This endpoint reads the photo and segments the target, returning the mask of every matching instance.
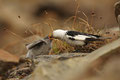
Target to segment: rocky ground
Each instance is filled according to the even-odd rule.
[[[74,79],[78,80],[82,78],[84,80],[90,80],[94,79],[97,80],[101,79],[106,80],[119,80],[120,77],[119,76],[120,71],[119,66],[119,60],[120,54],[119,56],[120,50],[119,51],[120,45],[120,39],[116,40],[111,43],[106,45],[91,53],[67,53],[59,55],[42,55],[33,60],[27,59],[23,58],[25,57],[20,58],[19,62],[10,63],[1,62],[1,64],[3,64],[4,63],[5,65],[1,65],[5,67],[4,68],[8,69],[2,76],[3,76],[3,80],[40,80],[57,80],[55,79],[62,80],[70,80]],[[9,69],[7,68],[5,66],[9,66]],[[112,65],[116,65],[117,63],[117,67]],[[117,69],[117,73],[116,71]],[[112,76],[109,76],[110,75]]]
[[[76,78],[78,77],[78,80],[79,80],[79,77],[77,75],[79,75],[79,73],[75,72],[76,75],[72,76],[69,76],[74,73],[74,68],[75,70],[76,68],[80,72],[80,76],[86,79],[84,75],[83,77],[82,75],[85,71],[86,74],[85,75],[90,77],[101,78],[101,74],[99,77],[97,77],[93,74],[97,74],[102,71],[104,70],[100,68],[100,70],[94,71],[94,69],[93,68],[97,66],[97,69],[99,69],[99,65],[100,66],[105,67],[105,71],[106,69],[106,64],[108,69],[110,67],[107,65],[111,65],[109,61],[109,59],[103,66],[102,62],[106,61],[107,59],[106,57],[103,61],[101,56],[105,57],[111,55],[115,55],[116,58],[119,56],[117,56],[119,52],[118,47],[119,49],[119,40],[120,39],[116,40],[118,37],[118,30],[117,28],[113,28],[110,33],[108,29],[108,31],[102,31],[107,33],[103,35],[105,36],[113,38],[102,43],[92,43],[85,47],[81,47],[81,50],[85,51],[87,53],[64,53],[63,55],[63,53],[55,55],[42,55],[33,60],[25,58],[24,52],[25,54],[27,51],[25,45],[34,41],[41,39],[42,38],[36,35],[32,36],[20,41],[14,42],[16,43],[11,44],[3,49],[0,50],[0,74],[1,72],[0,76],[2,77],[2,80],[40,80],[38,79],[47,80],[54,80],[58,79],[61,80],[61,77],[59,76],[62,76],[62,80],[68,80],[65,78],[69,78],[72,77],[71,79],[75,77]],[[18,53],[18,54],[16,57],[15,55],[10,53]],[[112,60],[112,64],[117,64],[115,63],[116,61],[117,60],[113,61]],[[92,69],[92,77],[90,74],[91,70],[89,69]],[[24,56],[18,57],[17,56],[19,56],[22,55]],[[111,56],[107,58],[111,58],[113,56]],[[81,71],[81,69],[83,69],[82,72]],[[72,73],[71,74],[67,74],[70,73]],[[91,50],[93,51],[88,51]],[[114,71],[114,66],[113,69]],[[88,70],[83,70],[86,69]],[[112,70],[111,68],[110,71]],[[104,78],[103,75],[102,77]],[[113,43],[110,43],[111,42]],[[99,45],[96,45],[97,44]],[[105,45],[106,44],[108,45]],[[101,47],[102,46],[104,47]],[[88,63],[90,64],[87,64]],[[118,69],[119,71],[119,68]],[[40,76],[37,76],[38,75]]]
[[[40,80],[38,79],[45,80],[54,80],[58,79],[61,80],[61,76],[62,76],[62,80],[66,80],[69,78],[75,80],[72,78],[78,78],[78,80],[79,80],[79,76],[76,76],[80,74],[81,77],[86,80],[86,76],[92,78],[97,78],[97,79],[101,78],[101,74],[102,70],[104,74],[104,68],[105,66],[105,70],[108,68],[109,71],[114,71],[115,68],[112,64],[117,64],[116,60],[120,61],[119,60],[118,58],[119,56],[119,44],[120,40],[118,38],[118,28],[113,28],[106,31],[102,31],[105,33],[104,36],[109,37],[111,37],[112,38],[101,43],[94,43],[87,45],[89,46],[81,47],[81,51],[83,50],[85,53],[63,53],[55,55],[56,54],[50,55],[42,55],[33,60],[25,58],[25,55],[24,55],[27,51],[25,45],[34,41],[41,39],[41,37],[37,35],[32,36],[24,39],[22,38],[21,37],[21,41],[17,41],[14,43],[10,44],[2,49],[0,49],[0,75],[2,78],[2,80]],[[115,55],[114,58],[109,61],[108,58],[112,58],[111,54],[112,55]],[[111,75],[116,78],[116,76],[111,72],[110,75]],[[114,68],[112,70],[110,66],[109,66],[108,65],[110,65]],[[106,71],[105,71],[105,75],[107,75],[107,71]],[[101,59],[103,58],[101,56],[105,57],[105,59]],[[90,75],[90,72],[92,72],[92,75]],[[98,78],[96,75],[94,74],[98,74]],[[77,75],[72,75],[74,73]],[[102,76],[103,80],[104,78],[104,76]],[[85,76],[82,75],[85,73]],[[17,53],[18,54],[15,54],[13,53]],[[117,68],[118,70],[120,69],[118,68]],[[92,70],[92,71],[90,70],[91,68]],[[110,30],[111,32],[108,31]],[[103,61],[103,65],[102,63]],[[109,63],[113,63],[111,64]],[[99,67],[100,65],[101,67]],[[107,67],[106,69],[106,65]],[[100,68],[102,67],[102,69]],[[95,71],[94,69],[95,67]],[[78,72],[79,70],[79,74]],[[21,57],[18,57],[19,56]],[[114,61],[111,61],[112,60]],[[81,70],[82,69],[84,70]],[[73,76],[70,76],[71,75]]]

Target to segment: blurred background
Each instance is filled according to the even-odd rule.
[[[24,41],[26,38],[31,37],[30,40],[32,40],[36,38],[36,36],[32,36],[37,34],[42,37],[49,34],[53,29],[62,28],[69,28],[70,29],[75,26],[75,19],[76,17],[81,20],[84,21],[84,20],[88,22],[87,23],[95,28],[107,28],[116,27],[117,25],[116,20],[114,14],[114,3],[120,0],[0,0],[0,43],[0,48],[5,50],[11,53],[18,55],[18,56],[25,53],[26,50],[22,49],[21,46],[23,47],[24,46],[25,47],[22,41]],[[82,24],[83,25],[79,25],[83,28],[86,26]],[[77,22],[76,20],[76,23],[80,23],[79,21]],[[27,41],[29,41],[28,38]]]

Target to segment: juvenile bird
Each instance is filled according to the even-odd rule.
[[[26,57],[27,58],[33,59],[40,55],[48,55],[51,49],[52,45],[52,38],[51,40],[48,36],[42,39],[29,44],[26,46],[28,50]]]
[[[103,41],[105,38],[98,35],[89,34],[85,33],[78,32],[76,31],[72,31],[59,29],[58,30],[54,30],[51,37],[59,39],[64,41],[71,45],[76,46],[81,46],[86,45],[92,41]]]

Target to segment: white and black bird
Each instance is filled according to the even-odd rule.
[[[119,33],[120,31],[120,1],[116,2],[114,6],[115,8],[115,16],[117,21],[119,25]]]
[[[40,55],[48,55],[52,47],[52,39],[49,38],[49,36],[46,37],[40,40],[34,42],[27,45],[26,46],[28,50],[27,55],[26,53],[26,58],[34,59],[35,58]]]
[[[92,41],[103,41],[105,38],[98,35],[89,34],[85,33],[78,32],[76,31],[72,31],[59,29],[58,30],[54,30],[52,34],[52,37],[55,38],[62,40],[66,42],[71,45],[76,46],[82,46],[86,45]]]

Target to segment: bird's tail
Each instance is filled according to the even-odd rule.
[[[103,40],[108,39],[113,39],[110,37],[99,37],[99,39]]]
[[[107,39],[112,39],[109,37],[100,37],[98,38],[87,38],[86,41],[103,41]]]
[[[110,37],[100,37],[94,40],[97,41],[103,41],[107,39],[113,39]]]

